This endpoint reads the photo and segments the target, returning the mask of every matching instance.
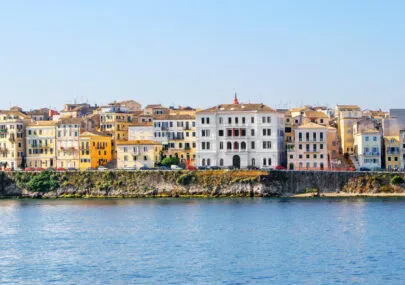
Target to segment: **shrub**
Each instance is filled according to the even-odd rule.
[[[391,183],[391,184],[396,185],[398,185],[404,183],[404,181],[403,177],[396,175],[393,178],[392,176]]]
[[[177,181],[176,179],[177,184],[184,185],[184,186],[188,185],[194,181],[195,177],[190,173],[186,173],[188,174],[184,174],[177,178]]]
[[[28,190],[37,192],[46,192],[54,190],[58,188],[59,187],[59,183],[51,173],[47,171],[42,171],[41,173],[31,178],[27,185]]]
[[[172,165],[178,165],[179,161],[180,160],[176,157],[167,157],[163,159],[161,163],[163,166],[170,167]]]

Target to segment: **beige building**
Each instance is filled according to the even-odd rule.
[[[360,118],[361,118],[362,114],[360,107],[353,105],[337,105],[335,109],[335,114],[338,120],[338,133],[340,141],[341,149],[343,153],[354,154],[354,146],[353,127],[354,123]]]
[[[294,147],[287,150],[288,169],[293,170],[322,170],[328,167],[328,129],[327,127],[310,122],[297,127],[295,130]]]
[[[25,168],[25,130],[26,124],[30,122],[31,119],[23,113],[16,111],[0,111],[0,168],[9,168],[13,169],[18,168]]]
[[[160,154],[162,147],[160,143],[154,141],[148,140],[133,140],[129,141],[117,141],[117,168],[122,169],[127,168],[138,169],[142,167],[146,167],[150,168],[154,167],[157,162],[160,162]]]
[[[26,161],[27,167],[37,168],[41,168],[56,167],[56,122],[52,121],[37,121],[27,125],[26,130],[26,141],[27,157]]]
[[[385,160],[385,169],[388,170],[397,170],[401,169],[401,153],[400,149],[401,145],[399,138],[399,136],[388,136],[384,138]]]
[[[363,129],[357,130],[357,125],[355,125],[354,130],[354,135],[355,155],[360,167],[368,168],[371,170],[378,168],[381,168],[381,136],[380,131],[374,128],[368,129]]]
[[[154,141],[160,142],[163,146],[163,154],[166,156],[178,157],[181,163],[187,164],[187,160],[190,165],[195,165],[196,147],[196,125],[195,116],[187,115],[162,115],[156,117],[153,123]]]
[[[304,123],[312,122],[320,125],[328,126],[329,124],[330,119],[328,115],[323,112],[319,111],[306,111],[303,116],[303,119]]]
[[[62,118],[56,125],[56,145],[57,161],[56,166],[59,168],[72,168],[79,169],[79,138],[81,127],[81,120],[77,118]]]

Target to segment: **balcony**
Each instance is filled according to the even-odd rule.
[[[362,155],[365,156],[380,156],[380,153],[378,152],[366,152]]]
[[[394,151],[387,151],[387,154],[390,155],[396,155],[400,154],[400,151],[398,150]]]

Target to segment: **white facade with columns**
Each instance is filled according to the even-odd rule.
[[[223,104],[201,111],[196,114],[197,144],[196,156],[197,166],[211,166],[245,168],[249,166],[253,166],[261,168],[274,168],[279,165],[284,165],[284,115],[262,104],[239,104],[236,97],[233,104]]]

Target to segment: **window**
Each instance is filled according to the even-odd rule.
[[[206,162],[205,159],[202,159],[202,166],[205,166]]]
[[[238,124],[239,122],[239,118],[237,117],[235,117],[235,124]]]
[[[239,143],[238,142],[234,142],[234,150],[238,150],[239,148]]]
[[[270,166],[272,163],[271,158],[268,158],[268,165]]]
[[[230,117],[228,117],[228,124],[231,124],[232,122],[232,118]]]
[[[227,142],[227,150],[231,150],[232,148],[232,143],[231,142]]]
[[[320,144],[320,149],[323,149],[323,144]]]
[[[219,135],[220,137],[224,136],[224,130],[219,130]]]
[[[266,158],[263,158],[263,166],[266,166],[267,162]]]
[[[207,160],[207,166],[210,166],[211,164],[211,162],[209,158]]]
[[[219,149],[220,148],[221,151],[223,148],[223,142],[221,140],[220,145]]]
[[[320,159],[323,159],[324,157],[324,155],[322,154],[320,154]]]
[[[309,141],[310,136],[309,132],[306,132],[306,141]]]
[[[299,144],[299,149],[302,150],[302,144]]]
[[[251,122],[253,125],[255,121],[254,117],[251,117]]]
[[[299,159],[302,159],[303,157],[303,155],[301,154],[299,154]]]
[[[144,156],[144,161],[147,161],[147,156]]]
[[[320,141],[323,141],[324,134],[322,131],[320,134]]]
[[[246,150],[246,143],[245,142],[241,142],[241,148],[242,150]]]
[[[219,117],[219,124],[223,124],[223,118],[221,117]]]
[[[246,122],[246,118],[244,117],[242,117],[242,124],[245,124]]]
[[[221,167],[224,166],[224,161],[221,157],[220,161],[220,165]]]
[[[252,158],[252,166],[255,166],[255,160],[256,159]]]
[[[255,136],[255,130],[253,129],[251,129],[251,136]]]
[[[201,118],[201,123],[204,124],[205,124],[205,118],[203,118],[205,117]]]
[[[301,143],[302,139],[302,134],[303,133],[299,132],[299,140]]]
[[[233,129],[234,135],[235,136],[239,136],[239,129]]]
[[[251,149],[255,149],[255,143],[253,140],[251,143]]]
[[[232,129],[227,129],[227,136],[230,137],[232,136]]]
[[[263,124],[266,123],[266,117],[262,117],[262,122]]]
[[[241,134],[239,135],[243,136],[246,136],[246,129],[241,129],[240,132],[241,130]]]
[[[207,124],[210,124],[210,118],[208,116],[206,119]]]
[[[365,138],[365,141],[369,141],[369,137],[367,135]]]
[[[375,136],[373,136],[373,141],[376,142],[377,141],[377,137]]]
[[[128,161],[128,156],[125,155],[124,157],[124,161]]]

